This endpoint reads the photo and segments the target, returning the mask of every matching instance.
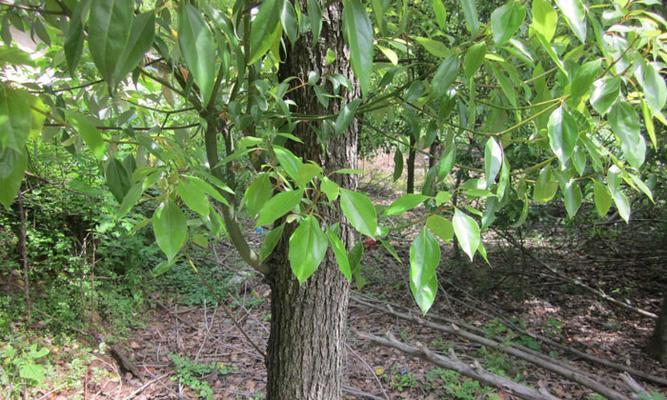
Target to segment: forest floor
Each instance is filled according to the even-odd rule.
[[[446,317],[458,320],[506,343],[516,343],[565,361],[608,386],[628,394],[616,370],[600,367],[513,330],[517,327],[567,346],[666,379],[667,370],[643,353],[655,321],[631,310],[611,303],[572,283],[577,280],[646,312],[657,313],[667,282],[666,270],[667,250],[663,222],[637,216],[628,227],[609,230],[615,218],[581,231],[564,225],[557,209],[541,216],[541,222],[529,230],[491,231],[485,239],[490,266],[478,257],[471,264],[450,245],[443,246],[438,295],[428,318]],[[193,301],[191,291],[174,287],[151,294],[151,307],[138,319],[142,322],[121,343],[142,377],[121,370],[108,353],[97,353],[86,367],[85,381],[78,392],[44,392],[43,399],[78,398],[93,399],[190,399],[211,397],[217,399],[262,399],[266,378],[262,355],[254,349],[223,308],[212,300]],[[547,388],[553,395],[565,399],[602,399],[587,389],[553,373],[484,346],[424,327],[417,320],[407,321],[350,300],[346,383],[346,398],[413,399],[512,399],[509,395],[400,352],[359,338],[354,331],[383,335],[389,332],[402,342],[422,344],[439,354],[450,355],[530,386]],[[268,337],[270,316],[269,289],[258,276],[245,272],[230,245],[221,242],[211,254],[232,281],[225,304],[259,348],[264,349]],[[403,262],[399,263],[380,246],[367,249],[363,264],[364,288],[353,290],[353,297],[376,304],[391,303],[395,310],[408,310],[419,315],[408,287],[408,254],[411,235],[390,238]],[[395,191],[381,185],[370,187],[379,201],[390,203]],[[667,395],[667,388],[638,380],[645,388]],[[376,397],[354,396],[350,390],[361,391]],[[259,244],[262,234],[255,234],[253,240]],[[514,245],[502,235],[511,235]]]

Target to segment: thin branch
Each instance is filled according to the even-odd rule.
[[[0,1],[0,5],[10,8],[22,10],[36,13],[40,14],[55,15],[68,15],[63,11],[48,10],[36,7],[27,6],[16,4],[7,3],[3,1]]]
[[[148,131],[156,129],[156,127],[127,127],[127,128],[116,126],[97,126],[96,129],[103,131],[121,131],[125,129],[131,129],[137,131]],[[190,123],[192,124],[167,126],[160,128],[162,130],[172,130],[187,129],[200,126],[200,123]],[[44,123],[44,126],[49,127],[68,127],[68,125],[60,123]]]

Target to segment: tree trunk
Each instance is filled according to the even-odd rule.
[[[341,398],[344,360],[349,283],[340,272],[331,249],[317,271],[303,285],[299,285],[291,270],[288,260],[288,238],[296,227],[289,223],[281,241],[271,257],[268,279],[271,289],[271,327],[266,362],[268,375],[267,398],[271,400],[324,400]],[[343,74],[351,80],[352,86],[346,91],[342,88],[341,95],[348,100],[359,96],[358,86],[351,72],[348,50],[344,46],[341,23],[342,2],[332,2],[322,10],[323,24],[319,41],[313,45],[311,33],[306,34],[289,50],[279,72],[281,79],[295,76],[306,82],[310,71],[320,72],[321,82],[330,93],[334,90],[325,77],[332,74]],[[342,168],[357,168],[357,138],[358,126],[355,120],[346,132],[324,140],[320,123],[299,123],[293,133],[303,140],[304,144],[289,143],[291,150],[305,159],[315,161],[327,172]],[[310,86],[296,88],[299,81],[295,79],[289,96],[296,104],[296,112],[315,115],[338,113],[342,101],[333,99],[326,108],[320,104]],[[323,208],[317,211],[327,224],[341,223],[341,238],[348,248],[354,243],[353,233],[343,221],[342,213],[335,207]],[[355,189],[357,184],[355,175],[335,174],[331,176],[341,187]],[[326,66],[326,49],[336,51],[336,61]],[[305,1],[301,1],[301,9],[307,9]]]
[[[416,152],[415,148],[416,144],[416,139],[412,133],[410,134],[409,143],[410,147],[408,155],[406,164],[407,170],[407,182],[406,193],[414,193],[414,180],[415,164]]]
[[[664,297],[660,313],[654,331],[647,348],[648,353],[663,364],[667,366],[667,292]]]

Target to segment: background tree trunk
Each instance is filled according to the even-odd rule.
[[[286,226],[284,237],[271,258],[268,280],[271,287],[271,327],[266,361],[268,374],[267,398],[271,400],[331,400],[340,398],[343,375],[349,283],[340,272],[333,255],[330,250],[316,273],[300,286],[290,268],[287,255],[289,238],[295,226]],[[344,74],[353,84],[346,92],[343,87],[341,95],[349,100],[359,96],[358,87],[350,69],[348,51],[344,46],[341,22],[343,2],[334,2],[323,8],[323,24],[319,41],[313,45],[311,33],[304,35],[296,45],[287,50],[286,60],[280,67],[279,76],[283,79],[294,75],[307,82],[309,71],[320,72],[321,82],[330,93],[334,90],[325,77],[332,74]],[[300,123],[293,132],[304,141],[303,146],[290,141],[289,146],[297,155],[318,162],[327,173],[340,168],[357,168],[357,139],[358,125],[356,120],[345,133],[323,140],[320,123]],[[326,108],[319,103],[311,86],[305,86],[291,92],[289,97],[297,103],[296,112],[316,115],[338,113],[342,101],[333,99]],[[341,238],[349,249],[354,240],[353,233],[344,222],[340,210],[334,207],[319,210],[320,214],[328,224],[341,223]],[[343,187],[355,189],[357,181],[355,175],[337,175],[330,177]],[[325,61],[327,49],[336,51],[336,61],[327,66]],[[306,9],[306,3],[302,0],[301,9]]]
[[[416,152],[415,148],[416,144],[416,139],[412,133],[410,133],[409,142],[410,147],[406,163],[407,173],[407,182],[406,193],[414,193],[414,178],[415,166]]]
[[[660,313],[654,331],[647,348],[648,353],[663,364],[667,366],[667,292],[664,297]]]

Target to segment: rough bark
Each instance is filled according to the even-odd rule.
[[[340,272],[330,250],[315,274],[300,286],[287,262],[288,240],[295,226],[289,224],[280,243],[269,261],[270,272],[267,278],[271,287],[271,327],[266,362],[268,375],[267,398],[271,400],[324,400],[341,398],[345,345],[349,284]],[[292,82],[290,97],[296,104],[295,112],[316,115],[338,113],[341,103],[333,98],[327,109],[320,104],[310,86],[297,87],[299,81],[306,81],[310,71],[318,71],[323,78],[320,83],[333,91],[325,76],[332,74],[344,74],[354,83],[351,88],[341,93],[347,100],[358,96],[358,90],[348,62],[350,56],[344,46],[341,23],[342,2],[333,2],[323,8],[323,24],[319,41],[313,45],[311,34],[306,34],[288,51],[279,72],[281,79],[295,76],[300,78]],[[290,148],[298,155],[318,163],[328,172],[341,168],[356,168],[358,123],[353,122],[347,132],[326,139],[321,136],[321,122],[301,122],[292,132],[303,140],[303,145],[291,143]],[[341,238],[348,247],[354,240],[353,233],[344,222],[340,211],[334,207],[319,209],[319,214],[327,224],[341,222]],[[341,187],[356,188],[356,178],[352,175],[332,175]],[[334,63],[326,65],[325,59],[327,48],[338,54]],[[300,9],[307,9],[303,0]]]
[[[662,304],[661,311],[647,349],[650,355],[663,364],[667,365],[667,293],[666,293]]]

